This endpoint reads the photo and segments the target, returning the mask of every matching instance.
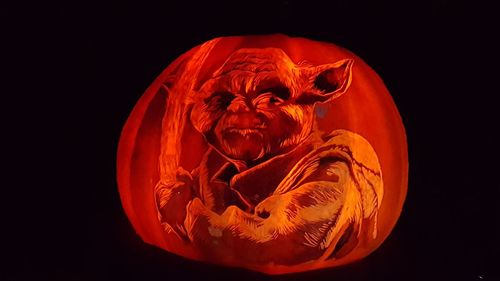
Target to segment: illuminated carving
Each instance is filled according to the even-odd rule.
[[[351,82],[357,78],[353,69],[357,59],[348,56],[327,63],[315,64],[302,60],[295,63],[281,47],[241,47],[228,54],[217,69],[201,71],[221,40],[217,38],[202,45],[182,58],[158,84],[158,93],[165,96],[160,131],[156,134],[159,141],[156,183],[151,191],[156,215],[167,244],[162,247],[185,256],[222,264],[241,266],[271,273],[290,272],[340,264],[361,257],[355,250],[377,242],[379,210],[384,202],[384,174],[376,150],[363,135],[344,128],[335,128],[325,131],[317,122],[326,115],[320,105],[333,104],[341,97],[349,95]]]

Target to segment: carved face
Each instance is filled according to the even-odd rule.
[[[349,85],[352,60],[343,60],[336,63],[317,66],[297,65],[280,49],[268,48],[264,49],[241,49],[233,53],[219,69],[201,86],[191,114],[191,120],[196,129],[204,135],[209,144],[228,157],[236,160],[251,161],[263,160],[288,151],[300,144],[311,132],[314,119],[314,103],[333,99],[343,94]]]

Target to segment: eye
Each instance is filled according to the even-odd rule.
[[[205,103],[210,106],[210,108],[214,109],[227,108],[235,97],[232,93],[224,91],[220,92],[215,92],[209,97],[205,99]]]
[[[257,106],[263,108],[267,108],[280,105],[286,102],[290,96],[290,92],[288,88],[282,85],[277,85],[277,86],[266,88],[260,91],[260,93],[255,102]]]
[[[267,109],[276,107],[284,103],[285,101],[281,98],[273,94],[274,93],[266,92],[268,93],[263,93],[256,98],[254,102],[255,106],[259,108]]]
[[[273,95],[268,98],[267,99],[269,103],[277,105],[278,104],[280,104],[284,102],[284,100],[274,95]]]
[[[282,85],[275,85],[275,86],[267,88],[264,89],[259,92],[262,94],[271,94],[275,97],[283,102],[284,101],[288,100],[290,96],[290,92],[288,88],[286,86]]]

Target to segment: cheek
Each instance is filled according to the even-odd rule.
[[[274,139],[278,139],[282,140],[296,134],[300,133],[302,129],[303,125],[301,120],[297,120],[286,114],[282,112],[276,115],[271,119],[269,119],[269,129],[268,131],[270,136]]]
[[[214,127],[217,120],[225,113],[221,110],[209,110],[207,106],[202,105],[200,106],[195,106],[191,113],[191,120],[195,128],[200,132],[204,134],[208,132],[213,130]]]
[[[212,126],[210,131],[216,135],[219,139],[221,136],[221,132],[227,127],[226,124],[225,120],[227,116],[226,114],[220,114],[220,115],[217,119],[213,120]]]

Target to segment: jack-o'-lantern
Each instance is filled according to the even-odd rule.
[[[118,150],[118,182],[123,207],[134,228],[144,241],[181,256],[223,265],[242,267],[272,274],[295,272],[340,265],[361,259],[376,249],[389,234],[400,214],[406,193],[408,165],[405,132],[398,112],[384,84],[374,71],[355,55],[335,45],[279,35],[217,38],[194,48],[177,59],[155,80],[138,102],[123,129]]]

